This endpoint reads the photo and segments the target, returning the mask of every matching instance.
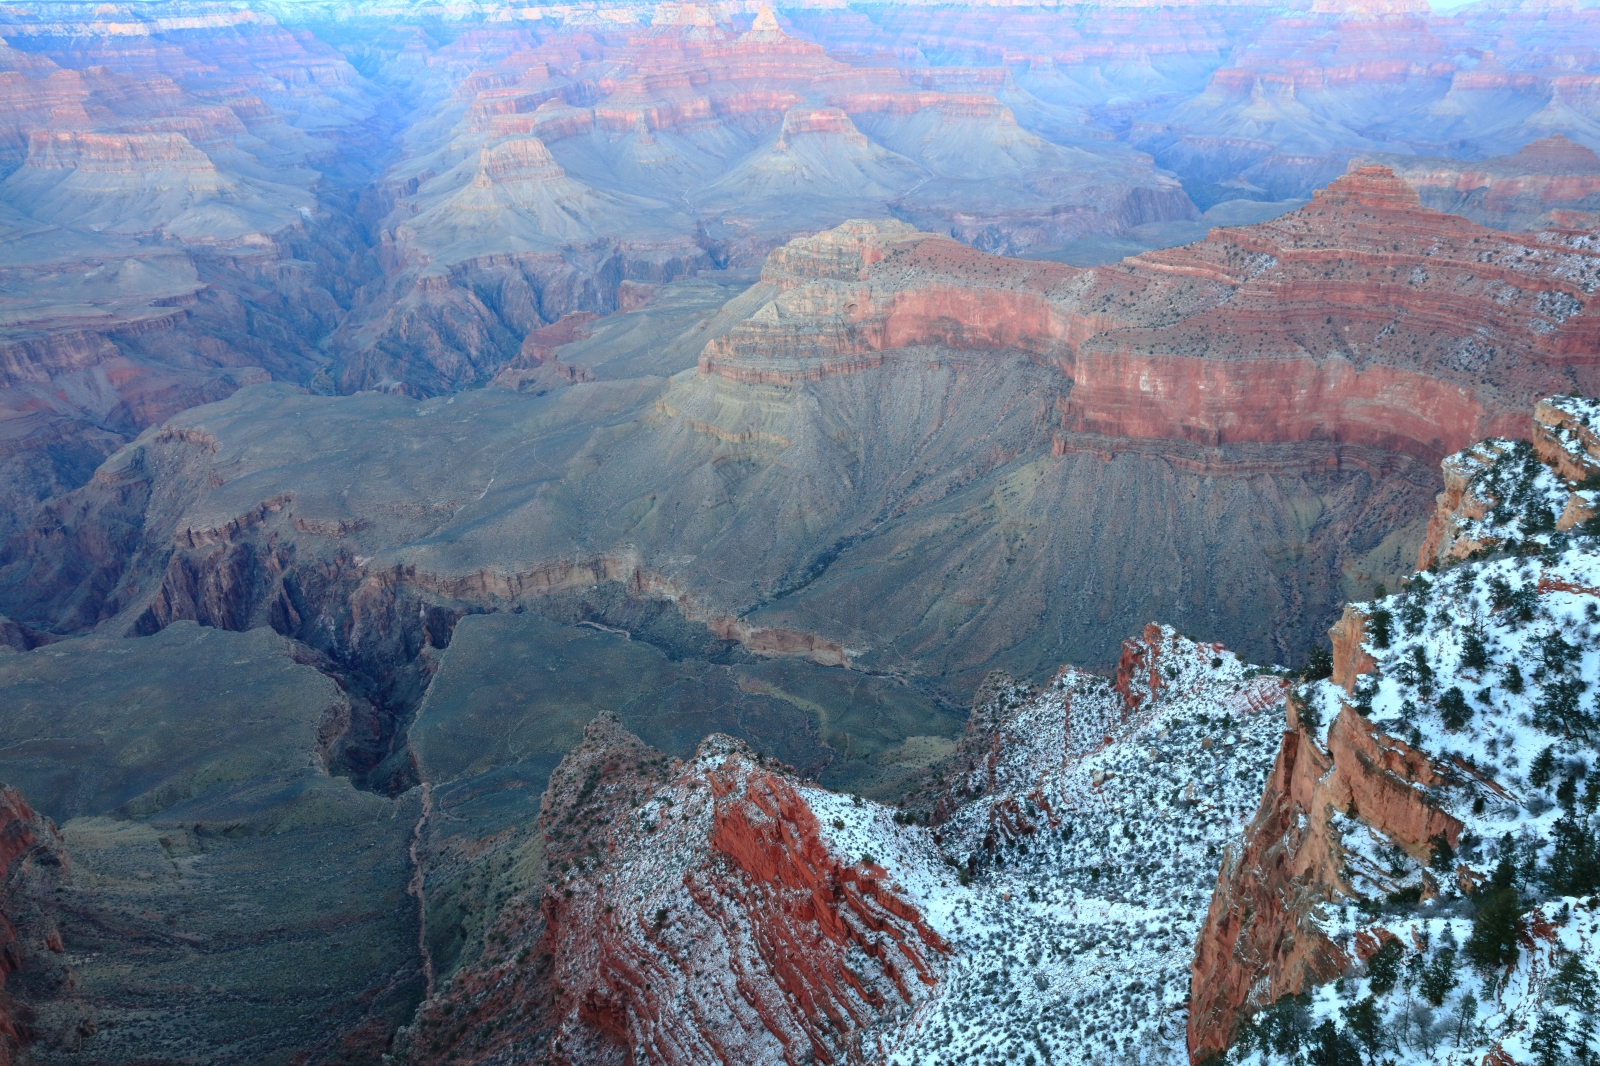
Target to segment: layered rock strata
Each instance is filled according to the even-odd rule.
[[[1572,490],[1555,455],[1539,463],[1526,443],[1488,442],[1449,461],[1461,471],[1478,470],[1465,491],[1441,494],[1432,563],[1467,563],[1416,576],[1397,597],[1351,605],[1334,631],[1332,676],[1300,687],[1290,701],[1289,726],[1255,818],[1225,859],[1194,959],[1188,1045],[1195,1061],[1227,1051],[1240,1036],[1290,1008],[1268,1006],[1344,977],[1357,979],[1310,1014],[1302,1032],[1326,1018],[1330,1041],[1370,990],[1381,1020],[1395,1011],[1393,1037],[1409,1049],[1422,1047],[1398,992],[1365,965],[1390,940],[1421,966],[1450,967],[1466,931],[1449,902],[1484,889],[1515,845],[1526,850],[1516,882],[1524,900],[1555,896],[1519,925],[1528,954],[1475,959],[1485,985],[1461,978],[1426,994],[1432,1006],[1473,1013],[1481,997],[1501,997],[1464,1039],[1473,1058],[1526,1046],[1543,982],[1575,946],[1548,924],[1550,909],[1593,889],[1565,872],[1556,838],[1591,819],[1593,804],[1579,811],[1569,795],[1564,813],[1543,797],[1555,773],[1540,776],[1538,758],[1564,757],[1569,775],[1593,756],[1586,720],[1575,700],[1596,670],[1586,621],[1595,618],[1595,543],[1587,530],[1556,531]],[[1589,402],[1567,398],[1540,404],[1540,426],[1547,430],[1555,411],[1587,412]],[[1464,527],[1463,500],[1480,502]],[[1272,1044],[1263,1061],[1276,1062],[1285,1049]],[[1484,478],[1496,492],[1476,492]]]
[[[988,1049],[1014,1056],[1116,1055],[1119,1045],[1166,1057],[1181,1053],[1183,981],[1199,895],[1212,875],[1216,850],[1239,826],[1246,799],[1277,740],[1284,678],[1246,666],[1226,650],[1153,626],[1125,644],[1126,660],[1114,681],[1067,668],[1043,691],[997,677],[980,700],[960,748],[935,764],[918,796],[902,810],[815,788],[780,763],[726,736],[709,736],[689,761],[668,760],[602,714],[554,774],[539,811],[546,881],[504,904],[486,934],[484,953],[434,992],[401,1042],[415,1061],[500,1062],[545,1052],[559,1062],[963,1062]]]
[[[1382,167],[1364,167],[1340,179],[1300,210],[1256,226],[1218,229],[1202,244],[1146,255],[1094,271],[1002,260],[895,225],[855,223],[775,253],[745,301],[749,317],[706,347],[700,369],[746,384],[791,385],[878,366],[894,351],[930,346],[967,350],[1021,351],[1071,377],[1071,390],[1059,404],[1067,429],[1116,437],[1180,439],[1202,444],[1317,439],[1376,445],[1435,460],[1488,433],[1509,431],[1536,397],[1564,380],[1591,376],[1597,318],[1586,311],[1600,282],[1600,262],[1583,234],[1555,232],[1517,239],[1420,206],[1416,191]]]
[[[1558,134],[1532,141],[1511,155],[1469,164],[1447,159],[1411,159],[1375,155],[1364,161],[1391,166],[1401,178],[1417,189],[1425,205],[1503,230],[1535,230],[1549,226],[1578,229],[1600,217],[1600,159],[1591,148]]]
[[[0,38],[13,37],[23,48],[0,47],[0,229],[4,246],[0,267],[0,537],[39,502],[82,484],[105,456],[149,425],[269,376],[308,384],[325,361],[316,344],[337,322],[368,272],[363,239],[345,208],[353,169],[339,156],[363,136],[352,129],[372,116],[373,94],[332,50],[257,13],[243,20],[221,10],[168,23],[152,10],[127,8],[123,20],[96,20],[86,9],[0,12]]]
[[[927,999],[951,949],[876,858],[843,854],[836,829],[824,824],[843,800],[801,782],[728,736],[709,736],[689,762],[673,762],[622,730],[615,718],[601,717],[552,776],[539,813],[550,877],[537,918],[524,900],[507,908],[489,939],[502,945],[493,957],[425,1005],[411,1032],[411,1048],[420,1061],[526,1053],[543,1044],[557,1062],[861,1062],[875,1058],[888,1025]],[[537,952],[537,966],[518,966],[511,952]],[[529,1020],[553,1027],[533,1044]]]

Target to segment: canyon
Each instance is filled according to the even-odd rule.
[[[1379,1018],[1403,1061],[1523,1061],[1536,1031],[1582,1033],[1559,967],[1593,957],[1590,895],[1567,869],[1592,815],[1593,567],[1600,394],[1600,58],[1595,7],[1533,0],[1436,12],[1410,1],[1098,6],[406,3],[43,0],[0,9],[0,999],[0,1062],[49,1063],[1233,1062],[1260,1066],[1352,1049]],[[1498,969],[1449,970],[1510,876],[1521,954]],[[1415,973],[1458,974],[1435,1003]]]

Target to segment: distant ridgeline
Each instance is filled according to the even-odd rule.
[[[1229,852],[1196,954],[1189,1037],[1196,1062],[1269,1063],[1592,1063],[1600,1059],[1600,858],[1595,833],[1600,796],[1600,435],[1600,403],[1569,395],[1537,405],[1531,442],[1492,438],[1445,460],[1446,484],[1415,574],[1399,592],[1350,605],[1333,631],[1333,655],[1314,662],[1290,696],[1290,725],[1265,795],[1241,846]]]

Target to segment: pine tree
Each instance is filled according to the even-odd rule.
[[[1459,982],[1456,974],[1455,951],[1447,948],[1439,951],[1422,974],[1419,989],[1425,1000],[1432,1006],[1436,1008],[1442,1005],[1449,993]]]
[[[1463,648],[1461,662],[1463,667],[1475,670],[1482,670],[1489,665],[1489,657],[1486,645],[1480,633],[1475,629],[1469,629],[1463,639]]]
[[[1594,1012],[1600,999],[1600,983],[1577,954],[1567,954],[1557,971],[1548,984],[1548,990],[1557,1005],[1574,1007],[1587,1014]]]
[[[1515,884],[1515,867],[1509,850],[1503,844],[1501,857],[1489,882],[1474,894],[1477,913],[1473,922],[1473,931],[1464,948],[1465,954],[1478,970],[1487,973],[1514,964],[1519,956],[1518,937],[1522,928],[1521,908]]]
[[[1307,1053],[1307,1060],[1311,1066],[1362,1066],[1359,1047],[1348,1033],[1337,1029],[1331,1020],[1325,1020],[1311,1034],[1310,1046]]]
[[[1370,637],[1372,645],[1379,649],[1386,649],[1391,645],[1393,616],[1390,611],[1382,607],[1376,607],[1368,619],[1370,630]]]
[[[1554,745],[1548,746],[1537,755],[1530,766],[1529,782],[1535,787],[1542,788],[1548,784],[1555,774]]]
[[[1472,708],[1467,703],[1462,688],[1454,686],[1439,696],[1438,706],[1443,722],[1447,730],[1454,732],[1466,725],[1473,713]]]
[[[1391,939],[1384,942],[1380,948],[1367,963],[1367,973],[1371,992],[1380,996],[1387,995],[1395,986],[1398,980],[1404,948],[1399,939]]]
[[[1347,1031],[1366,1049],[1369,1061],[1376,1061],[1377,1051],[1388,1042],[1381,1012],[1377,1009],[1375,997],[1369,994],[1345,1012]]]
[[[1460,1048],[1467,1036],[1475,1027],[1475,1023],[1478,1007],[1478,1000],[1473,994],[1467,993],[1461,1000],[1457,1010],[1456,1047]]]
[[[1563,1045],[1566,1041],[1566,1033],[1565,1026],[1558,1014],[1547,1013],[1541,1019],[1530,1044],[1536,1066],[1562,1066],[1563,1053]]]
[[[1509,663],[1505,669],[1503,677],[1503,685],[1508,692],[1514,695],[1523,693],[1525,682],[1519,667],[1517,663]]]

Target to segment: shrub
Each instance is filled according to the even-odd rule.
[[[1509,663],[1505,669],[1502,682],[1507,691],[1513,695],[1520,694],[1524,691],[1525,683],[1519,667],[1516,663]]]
[[[1426,601],[1420,596],[1413,594],[1405,597],[1400,606],[1399,614],[1407,635],[1416,635],[1422,631],[1427,621]]]
[[[1490,579],[1489,584],[1491,606],[1496,611],[1507,611],[1513,622],[1529,622],[1533,620],[1537,603],[1537,594],[1534,586],[1526,585],[1513,590],[1505,579],[1499,576]]]
[[[1331,1020],[1325,1020],[1311,1033],[1311,1042],[1305,1059],[1313,1066],[1363,1066],[1360,1050],[1354,1039],[1346,1032],[1338,1030]]]
[[[1542,697],[1534,707],[1533,720],[1535,726],[1552,735],[1586,736],[1594,725],[1594,717],[1579,706],[1579,695],[1588,686],[1582,680],[1563,676],[1544,686]]]
[[[1299,700],[1295,702],[1294,708],[1296,717],[1302,728],[1312,732],[1319,730],[1321,726],[1321,715],[1314,701]]]
[[[1552,892],[1558,895],[1586,896],[1600,889],[1600,853],[1597,849],[1593,831],[1589,828],[1588,819],[1578,819],[1570,809],[1553,826],[1554,847],[1544,879]]]

